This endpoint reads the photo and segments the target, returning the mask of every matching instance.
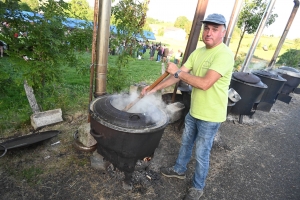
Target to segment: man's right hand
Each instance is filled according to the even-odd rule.
[[[147,89],[151,86],[147,86],[143,88],[141,92],[141,93],[143,96],[151,94],[156,92],[153,88],[151,91],[147,91]]]

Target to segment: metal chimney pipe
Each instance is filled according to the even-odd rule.
[[[247,67],[250,62],[256,47],[262,33],[268,18],[269,18],[270,15],[276,0],[270,0],[269,4],[268,4],[266,9],[264,13],[262,18],[255,36],[251,46],[247,54],[242,67],[241,70],[241,72],[245,72]]]
[[[99,0],[99,10],[98,19],[97,40],[96,70],[95,93],[95,97],[97,97],[106,94],[106,87],[107,73],[108,55],[109,41],[110,31],[110,27],[111,5],[111,0]]]
[[[272,58],[268,66],[269,69],[272,69],[274,67],[275,63],[280,51],[285,40],[291,25],[294,19],[296,14],[299,7],[299,2],[298,0],[294,0],[294,4],[295,4],[292,11],[289,19],[287,23],[284,31],[279,42]]]
[[[228,46],[229,46],[232,34],[237,23],[239,14],[241,10],[243,4],[243,0],[236,0],[234,6],[233,11],[232,11],[230,19],[225,36],[223,40],[224,43]]]

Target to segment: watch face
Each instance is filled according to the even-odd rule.
[[[181,71],[182,70],[178,70],[174,75],[175,78],[178,78],[178,76]]]

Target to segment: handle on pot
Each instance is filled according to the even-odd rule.
[[[90,134],[94,137],[100,138],[104,136],[104,135],[100,133],[100,134],[93,133],[96,131],[93,129],[91,129],[90,132]]]

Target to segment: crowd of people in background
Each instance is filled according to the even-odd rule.
[[[166,63],[169,62],[173,62],[178,65],[180,65],[183,56],[183,52],[180,49],[175,53],[172,48],[167,47],[166,45],[161,43],[149,42],[148,40],[146,41],[137,41],[139,44],[140,48],[134,53],[137,59],[144,59],[145,57],[144,55],[147,51],[148,49],[149,55],[149,60],[153,61]],[[123,43],[117,47],[111,48],[111,45],[109,45],[109,54],[112,55],[117,55],[121,54],[126,45],[127,44]]]
[[[148,45],[150,57],[150,60],[153,60],[157,62],[162,62],[166,63],[171,61],[172,62],[179,65],[182,58],[183,53],[179,49],[178,52],[174,55],[173,49],[169,49],[166,45],[162,45],[161,43],[156,43],[152,42],[152,43]],[[172,60],[173,56],[175,58]]]

